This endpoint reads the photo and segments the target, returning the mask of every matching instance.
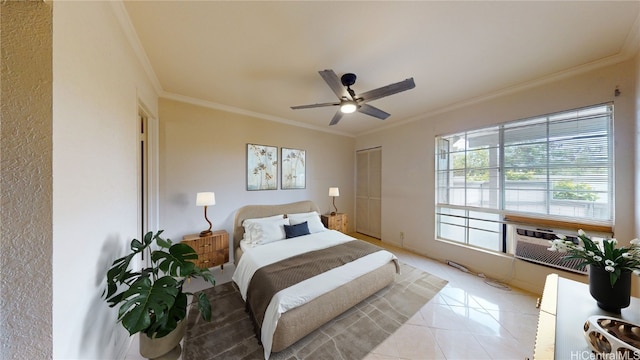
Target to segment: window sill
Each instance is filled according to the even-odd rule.
[[[609,233],[613,234],[613,227],[606,225],[598,225],[584,224],[566,221],[562,221],[540,218],[535,218],[519,216],[507,215],[504,218],[505,221],[510,223],[533,226],[547,226],[554,228],[574,229],[576,230],[581,229],[585,231],[590,231],[602,233]]]

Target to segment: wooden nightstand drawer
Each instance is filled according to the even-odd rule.
[[[321,219],[324,226],[332,230],[337,230],[346,234],[348,230],[348,218],[346,214],[338,213],[334,215],[321,215]]]
[[[214,231],[211,236],[201,237],[197,234],[188,235],[184,236],[182,242],[192,247],[198,255],[198,260],[193,262],[197,265],[196,266],[209,268],[220,265],[222,269],[225,263],[229,261],[229,240],[228,233],[224,230]]]
[[[199,255],[198,262],[200,267],[206,267],[208,268],[220,265],[223,266],[224,263],[228,262],[229,258],[229,251],[228,247],[223,249],[206,252]]]

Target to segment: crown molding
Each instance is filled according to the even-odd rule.
[[[353,134],[337,131],[303,123],[233,107],[174,93],[167,92],[163,89],[137,34],[122,0],[115,0],[110,2],[115,15],[119,22],[124,33],[136,55],[147,76],[159,97],[204,107],[257,118],[266,120],[328,133],[350,137],[354,137]]]
[[[518,84],[501,89],[491,93],[454,103],[414,117],[392,124],[358,134],[355,136],[362,136],[372,134],[392,128],[435,116],[444,113],[487,101],[496,98],[517,93],[522,91],[582,74],[601,68],[626,61],[636,56],[640,56],[640,12],[636,18],[631,28],[619,53],[608,57],[542,77],[534,80]]]
[[[312,130],[350,137],[356,137],[352,134],[316,126],[297,121],[290,120],[278,117],[255,112],[235,107],[212,102],[179,94],[163,91],[160,95],[161,98],[167,99],[190,104],[203,107],[237,114],[280,123],[293,126],[300,127]]]
[[[204,107],[281,123],[294,126],[350,137],[364,136],[438,115],[444,113],[519,92],[578,75],[628,60],[640,54],[640,13],[636,18],[619,53],[611,56],[536,79],[511,86],[483,95],[460,101],[419,115],[402,121],[357,134],[352,134],[324,128],[304,123],[246,110],[164,91],[156,74],[143,48],[124,5],[123,0],[112,0],[111,4],[115,15],[119,22],[130,44],[159,97]]]
[[[163,91],[161,84],[141,44],[141,42],[137,34],[122,0],[112,0],[114,1],[109,1],[112,7],[114,13],[124,33],[146,74],[157,94],[160,95]]]
[[[633,57],[636,55],[640,54],[640,12],[634,22],[629,33],[626,38],[621,53],[625,56],[629,58]]]
[[[392,128],[432,117],[455,110],[501,97],[513,94],[582,74],[601,68],[623,62],[632,58],[637,52],[633,52],[628,49],[623,49],[620,53],[566,70],[558,72],[530,81],[503,88],[487,94],[467,99],[442,107],[433,110],[405,120],[375,129],[358,134],[355,136],[362,136],[372,134]]]

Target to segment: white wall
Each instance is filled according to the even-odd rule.
[[[0,195],[2,207],[0,220],[0,359],[45,359],[52,357],[52,265],[51,261],[52,219],[51,213],[52,139],[51,133],[52,113],[52,70],[51,66],[52,46],[52,12],[50,6],[40,2],[1,2],[0,7],[0,40],[2,56],[0,60],[0,117],[1,121],[0,134]]]
[[[160,105],[160,223],[167,236],[174,240],[180,240],[184,235],[196,233],[208,227],[203,215],[203,208],[195,206],[196,192],[213,191],[216,195],[216,205],[208,207],[208,217],[212,221],[214,229],[224,229],[232,234],[235,211],[244,205],[255,204],[280,204],[303,200],[313,200],[325,214],[331,210],[331,199],[328,195],[329,186],[340,187],[340,197],[336,198],[336,205],[340,211],[353,217],[354,179],[354,142],[353,138],[288,125],[161,98]],[[280,158],[280,147],[286,147],[306,150],[306,189],[282,190],[278,184],[278,190],[246,191],[246,143],[276,146]]]
[[[55,1],[53,15],[53,257],[53,359],[114,359],[122,356],[128,345],[128,333],[116,322],[117,310],[109,308],[101,297],[106,270],[114,259],[123,255],[131,238],[136,236],[137,229],[139,148],[137,117],[139,98],[153,114],[157,115],[157,98],[121,28],[112,6],[109,2],[75,2]]]
[[[377,146],[383,146],[382,175],[383,179],[382,240],[437,259],[449,259],[463,264],[474,270],[534,292],[541,293],[546,274],[556,270],[517,260],[512,266],[512,258],[474,250],[434,239],[435,214],[434,140],[437,135],[461,131],[578,107],[611,101],[615,102],[615,187],[616,191],[615,208],[615,235],[621,243],[627,243],[635,237],[636,206],[634,202],[635,190],[635,162],[633,152],[636,142],[636,116],[635,103],[637,98],[634,75],[637,65],[633,60],[619,64],[500,97],[438,113],[410,123],[356,138],[356,150]],[[576,276],[561,272],[565,276],[586,281],[586,277]],[[614,98],[614,90],[618,86],[622,95]],[[404,241],[400,241],[400,231],[405,233]]]

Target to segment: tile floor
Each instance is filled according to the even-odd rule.
[[[532,359],[535,340],[538,312],[536,307],[537,295],[515,289],[506,289],[487,284],[483,278],[459,270],[450,266],[374,240],[374,243],[387,247],[403,262],[450,281],[439,293],[397,331],[371,352],[365,360],[414,359],[499,359],[517,360]],[[213,269],[217,283],[229,282],[234,269],[233,265],[227,265],[222,273],[217,269]],[[138,338],[134,338],[125,360],[143,360],[138,351]],[[198,291],[205,285],[195,281],[189,285],[189,291]]]
[[[416,359],[510,359],[519,360],[532,359],[537,325],[538,311],[536,304],[538,295],[512,288],[507,290],[487,283],[485,279],[395,247],[387,246],[403,262],[450,281],[441,291],[404,325],[370,353],[365,360]]]

